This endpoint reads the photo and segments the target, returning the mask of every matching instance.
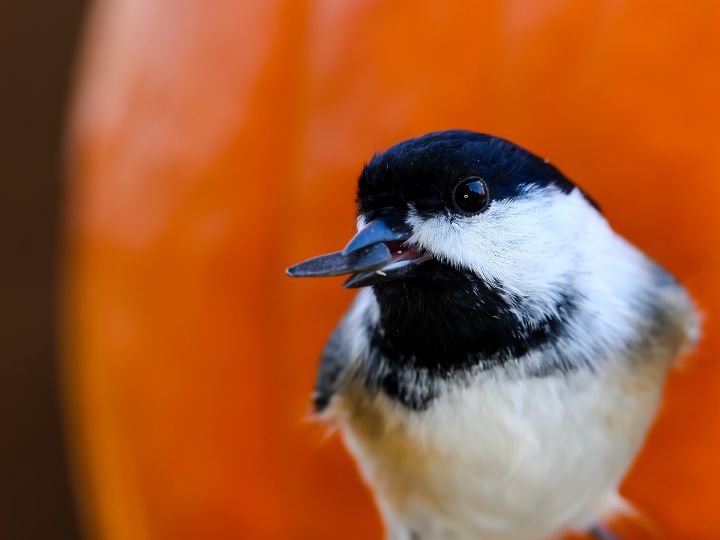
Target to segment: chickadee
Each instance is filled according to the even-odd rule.
[[[358,189],[358,232],[341,251],[309,260],[287,269],[291,277],[349,275],[345,287],[363,287],[329,340],[322,355],[314,396],[315,410],[336,422],[367,483],[371,486],[391,540],[534,540],[550,538],[569,530],[591,530],[622,503],[617,491],[654,418],[668,370],[698,337],[698,316],[688,293],[671,275],[612,230],[595,202],[549,162],[505,140],[488,135],[459,130],[432,133],[400,143],[373,157],[361,172]]]

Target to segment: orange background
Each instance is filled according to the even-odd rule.
[[[371,154],[403,138],[436,129],[465,128],[502,135],[549,158],[599,200],[613,226],[687,282],[707,316],[702,348],[672,377],[663,414],[622,491],[671,538],[720,539],[720,435],[718,322],[711,309],[720,302],[720,235],[720,4],[712,0],[691,3],[537,0],[427,2],[228,0],[103,0],[96,4],[86,40],[70,135],[70,200],[65,379],[74,439],[76,472],[90,530],[104,539],[380,539],[381,527],[368,494],[336,437],[325,442],[324,429],[305,421],[318,351],[351,297],[338,280],[290,281],[282,271],[289,263],[342,246],[354,228],[353,201],[356,174]]]

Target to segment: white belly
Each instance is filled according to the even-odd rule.
[[[587,527],[606,515],[617,500],[617,487],[642,442],[654,414],[667,368],[663,362],[644,362],[631,367],[616,367],[603,374],[583,372],[549,377],[511,380],[499,370],[482,373],[468,386],[444,393],[425,411],[411,413],[382,396],[369,399],[359,387],[346,387],[331,407],[341,424],[347,445],[357,459],[363,476],[373,489],[393,539],[409,540],[411,532],[423,540],[537,540],[554,536],[565,529]]]

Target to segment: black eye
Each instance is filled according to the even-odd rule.
[[[454,203],[459,211],[466,215],[470,215],[478,213],[482,211],[487,207],[489,200],[489,194],[487,186],[483,179],[479,177],[468,177],[459,183],[455,188],[452,195]]]

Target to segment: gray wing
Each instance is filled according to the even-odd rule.
[[[653,293],[648,301],[652,311],[648,318],[651,323],[650,334],[656,341],[676,355],[686,353],[696,345],[700,336],[701,318],[697,309],[687,290],[678,282],[674,276],[654,262],[654,286]]]
[[[321,412],[327,407],[336,391],[339,381],[348,368],[356,364],[366,346],[368,322],[367,313],[369,305],[366,295],[360,294],[333,332],[325,346],[320,359],[313,396],[314,407],[316,412]]]

